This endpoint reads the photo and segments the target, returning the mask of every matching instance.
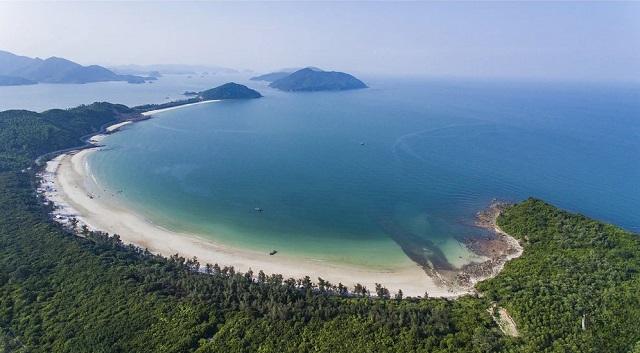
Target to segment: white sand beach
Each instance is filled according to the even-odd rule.
[[[205,100],[203,101],[180,105],[161,109],[153,110],[142,113],[142,115],[149,116],[153,115],[154,114],[172,110],[196,105],[205,104],[216,102],[218,102],[221,100]]]
[[[453,290],[438,285],[419,267],[408,259],[407,265],[396,270],[386,272],[344,265],[322,262],[311,259],[288,258],[280,255],[274,256],[249,250],[233,248],[204,239],[192,234],[173,232],[158,226],[118,204],[117,200],[108,193],[104,193],[88,170],[87,157],[99,148],[92,148],[61,155],[48,162],[47,167],[42,177],[42,190],[47,198],[59,206],[54,217],[63,222],[68,222],[69,217],[75,217],[91,229],[104,231],[113,234],[118,234],[125,243],[130,243],[168,257],[176,253],[188,258],[197,257],[202,264],[209,263],[224,266],[234,266],[237,270],[244,271],[251,269],[255,272],[262,270],[268,274],[279,273],[286,277],[302,278],[307,275],[314,280],[320,277],[333,283],[341,283],[350,287],[360,282],[372,291],[375,287],[375,283],[381,283],[393,293],[401,289],[406,296],[423,296],[426,290],[430,296],[453,297],[469,292],[463,289]]]
[[[131,123],[133,123],[130,121],[123,121],[123,122],[112,125],[106,128],[106,132],[110,133],[114,132],[122,127]]]
[[[508,236],[493,224],[496,232],[505,236],[515,248],[514,252],[494,263],[492,274],[478,277],[465,286],[446,286],[439,280],[431,278],[423,269],[409,259],[393,270],[381,270],[319,261],[315,259],[300,257],[293,258],[280,254],[274,256],[264,253],[227,246],[196,235],[171,231],[155,224],[122,205],[118,198],[100,186],[89,170],[87,158],[91,153],[100,153],[98,145],[106,134],[96,134],[88,140],[97,147],[75,151],[60,155],[47,163],[46,168],[41,174],[40,192],[57,206],[53,216],[59,222],[67,224],[72,217],[92,229],[119,235],[123,242],[145,248],[154,253],[166,256],[177,254],[186,258],[197,257],[201,264],[218,264],[222,266],[233,266],[240,271],[252,270],[256,272],[261,270],[269,274],[281,274],[286,277],[301,278],[308,275],[315,281],[319,277],[336,284],[341,283],[351,288],[358,282],[373,291],[376,283],[380,283],[394,293],[401,289],[406,296],[423,296],[425,292],[434,297],[456,297],[473,291],[472,284],[497,274],[502,268],[505,261],[519,256],[522,252],[516,240]],[[148,115],[193,105],[217,102],[210,100],[143,113]],[[105,128],[107,133],[112,133],[133,122],[124,121]]]

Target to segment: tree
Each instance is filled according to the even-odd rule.
[[[395,294],[395,299],[399,301],[401,301],[403,298],[403,293],[401,289]]]
[[[388,299],[390,296],[389,290],[378,283],[375,283],[375,288],[376,294],[379,299]]]

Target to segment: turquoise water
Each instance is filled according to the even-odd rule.
[[[472,226],[474,215],[494,198],[515,201],[531,196],[640,232],[640,91],[637,86],[617,85],[503,82],[482,82],[370,79],[370,89],[337,93],[281,93],[253,83],[266,96],[260,100],[223,102],[194,106],[157,114],[154,119],[132,125],[105,139],[106,149],[92,155],[90,163],[95,176],[133,208],[157,224],[175,230],[193,232],[222,243],[265,251],[276,249],[286,256],[300,256],[368,266],[391,266],[411,258],[427,260],[440,268],[456,267],[473,257],[458,242],[466,237],[482,236],[482,231]]]

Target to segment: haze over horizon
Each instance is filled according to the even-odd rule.
[[[358,3],[164,3],[160,6],[156,3],[57,3],[0,3],[0,49],[31,57],[59,56],[84,64],[114,65],[137,64],[190,64],[219,66],[263,72],[286,67],[316,66],[326,69],[372,74],[448,76],[480,78],[509,78],[640,81],[640,3],[370,3],[365,6]]]

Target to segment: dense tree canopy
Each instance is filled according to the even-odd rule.
[[[527,339],[525,347],[529,352],[552,351],[593,352],[627,352],[636,341],[640,341],[640,289],[640,242],[637,235],[625,231],[617,227],[592,220],[580,215],[567,213],[539,200],[529,199],[506,210],[497,220],[503,230],[516,237],[525,245],[524,256],[510,262],[496,278],[480,283],[477,287],[491,299],[496,301],[509,310]],[[581,329],[583,316],[585,321],[585,330]]]
[[[40,113],[21,110],[11,110],[0,112],[0,171],[16,170],[28,167],[32,164],[34,158],[46,153],[79,145],[82,136],[99,131],[103,125],[114,122],[132,112],[127,106],[106,103],[93,103],[95,104],[81,106],[67,110],[54,109]]]

